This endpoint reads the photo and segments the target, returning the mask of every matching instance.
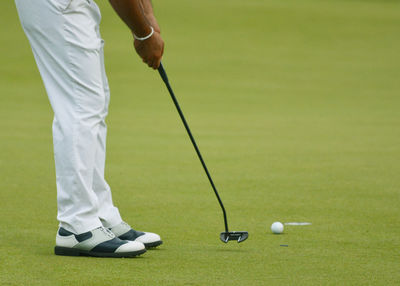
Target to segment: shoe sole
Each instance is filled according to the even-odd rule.
[[[154,248],[162,244],[164,242],[160,240],[160,241],[153,242],[149,243],[144,243],[144,244],[147,250],[149,248]]]
[[[55,255],[66,256],[85,256],[98,257],[119,258],[129,258],[138,256],[146,252],[146,249],[141,250],[132,252],[116,253],[108,253],[96,252],[84,250],[82,250],[74,248],[69,248],[56,246],[54,250]]]

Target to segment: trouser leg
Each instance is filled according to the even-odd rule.
[[[101,225],[99,210],[104,208],[104,203],[99,201],[106,199],[112,204],[110,190],[104,179],[104,166],[106,130],[104,121],[108,103],[109,94],[105,92],[105,88],[102,54],[102,43],[97,31],[100,21],[100,13],[94,3],[83,0],[16,0],[17,7],[24,30],[29,40],[51,104],[54,112],[53,133],[54,148],[57,182],[58,219],[61,226],[76,233],[85,232]],[[99,184],[103,180],[103,188],[98,188]],[[114,208],[114,218],[118,211]],[[92,190],[95,184],[96,191]]]
[[[101,58],[101,71],[103,83],[103,88],[106,102],[104,109],[101,114],[101,121],[99,125],[99,130],[97,138],[97,142],[95,160],[95,166],[93,176],[93,189],[97,196],[99,204],[99,216],[104,226],[111,227],[116,225],[122,222],[120,214],[118,210],[114,205],[112,201],[111,191],[109,186],[104,177],[105,170],[106,148],[107,125],[106,124],[105,119],[108,113],[108,108],[110,97],[110,91],[105,70],[103,45],[102,45],[100,54]]]

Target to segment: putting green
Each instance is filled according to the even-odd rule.
[[[223,229],[222,214],[179,118],[158,74],[144,66],[131,49],[130,34],[105,1],[98,1],[103,13],[102,34],[106,42],[106,65],[112,92],[110,111],[106,177],[113,189],[113,197],[125,220],[137,228],[162,234],[165,245],[136,259],[108,259],[61,257],[52,255],[57,227],[55,179],[51,134],[52,113],[27,41],[19,24],[13,1],[0,1],[0,261],[0,285],[399,285],[400,213],[400,95],[400,4],[396,1],[316,1],[229,0],[173,1],[153,1],[166,43],[164,62],[169,78],[226,206],[231,230],[248,230],[251,237],[245,242],[224,244],[217,237]],[[272,235],[268,229],[273,221],[290,222],[312,222],[307,226],[287,226],[283,235]]]

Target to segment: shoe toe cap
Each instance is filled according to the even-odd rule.
[[[135,252],[145,250],[145,247],[143,243],[138,241],[130,241],[124,244],[123,244],[115,250],[116,253],[133,252]]]
[[[147,232],[145,232],[144,235],[139,236],[135,241],[138,241],[144,244],[149,244],[157,242],[160,242],[161,240],[160,236],[158,234]]]

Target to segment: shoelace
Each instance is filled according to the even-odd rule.
[[[97,229],[99,229],[104,233],[111,238],[114,238],[115,237],[114,233],[111,232],[111,231],[104,227],[100,227]]]

